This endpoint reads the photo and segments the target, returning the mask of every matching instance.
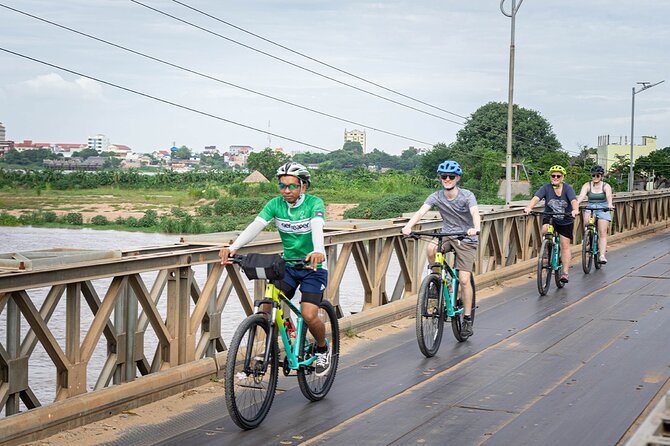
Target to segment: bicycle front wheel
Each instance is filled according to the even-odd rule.
[[[225,373],[225,395],[227,408],[232,419],[240,428],[247,430],[255,428],[261,423],[269,411],[274,399],[278,377],[278,347],[276,338],[270,331],[270,325],[266,317],[256,314],[245,319],[235,332],[228,351]],[[268,342],[270,336],[268,362],[264,363],[265,351]]]
[[[542,242],[538,257],[537,272],[537,285],[540,295],[546,295],[550,283],[552,272],[552,241],[546,238]]]
[[[442,291],[442,280],[437,274],[429,274],[423,281],[420,288],[417,300],[416,309],[416,334],[419,347],[422,354],[427,357],[433,357],[439,348],[442,339],[444,319],[444,299]]]
[[[585,274],[589,274],[591,270],[593,262],[593,248],[592,250],[593,235],[592,231],[587,229],[584,234],[584,237],[582,243],[582,264],[583,270]]]
[[[463,312],[454,315],[451,320],[452,331],[455,337],[459,342],[463,342],[469,338],[461,336],[462,323],[463,319]],[[476,291],[474,279],[474,274],[471,273],[470,278],[470,283],[472,290],[471,319],[474,326],[476,304]],[[459,310],[463,307],[463,303],[462,299],[460,295],[460,290],[457,290],[457,293],[455,305],[455,310]]]
[[[334,381],[338,365],[340,340],[339,335],[339,325],[335,310],[331,303],[325,299],[319,304],[318,317],[325,325],[325,334],[330,350],[330,365],[327,371],[321,376],[316,376],[315,362],[308,366],[300,367],[297,373],[298,382],[301,391],[306,398],[312,401],[318,401],[324,398],[329,391]],[[301,334],[301,343],[303,351],[301,357],[303,360],[313,356],[317,345],[316,341],[309,331],[305,324]]]

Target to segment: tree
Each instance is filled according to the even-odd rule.
[[[263,174],[266,178],[270,179],[274,178],[278,167],[287,162],[290,161],[290,157],[284,153],[276,151],[268,147],[260,152],[250,154],[247,160],[247,166],[252,171],[257,170]]]
[[[637,159],[634,165],[634,171],[638,174],[646,174],[646,176],[651,176],[653,175],[667,179],[670,179],[670,147],[666,147],[663,149],[654,151],[647,156],[644,156]]]
[[[343,146],[342,150],[360,155],[364,154],[363,153],[363,149],[362,146],[360,142],[348,141],[346,141],[343,145]]]
[[[71,155],[74,157],[80,157],[83,159],[87,159],[88,157],[95,156],[99,156],[99,152],[95,149],[85,148],[87,149],[83,149],[80,151],[75,152]]]
[[[458,132],[456,142],[453,148],[456,152],[466,153],[476,147],[484,147],[506,153],[507,125],[507,104],[500,102],[490,102],[474,112],[463,129]],[[514,105],[513,110],[513,140],[512,155],[514,160],[538,160],[542,155],[559,150],[561,146],[549,123],[539,112]]]
[[[173,159],[177,159],[186,160],[190,159],[191,155],[191,150],[187,147],[183,145],[182,146],[171,154]]]

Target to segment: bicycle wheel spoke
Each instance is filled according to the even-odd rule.
[[[417,339],[420,350],[426,357],[430,357],[434,356],[438,349],[441,341],[444,321],[444,300],[442,293],[441,279],[437,275],[431,274],[424,279],[421,285],[417,300],[416,321],[416,331]]]
[[[334,381],[339,360],[339,326],[335,310],[331,303],[323,299],[320,305],[317,315],[319,319],[325,326],[325,334],[330,353],[329,366],[325,373],[320,376],[317,375],[316,365],[316,360],[312,361],[310,365],[300,367],[298,371],[298,381],[301,391],[305,397],[312,401],[317,401],[323,399],[329,391]],[[316,340],[305,325],[301,336],[301,340],[303,347],[303,354],[301,359],[304,360],[314,357],[317,344]]]
[[[267,363],[264,361],[267,338],[270,334],[269,324],[263,316],[257,315],[252,315],[243,322],[235,333],[228,352],[225,381],[226,401],[229,412],[234,422],[243,429],[251,429],[256,427],[260,424],[267,414],[273,401],[278,378],[278,354],[276,340],[270,342],[270,350]]]

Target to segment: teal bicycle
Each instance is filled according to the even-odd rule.
[[[331,350],[331,365],[325,375],[317,376],[315,372],[315,357],[316,341],[310,333],[300,311],[272,281],[282,279],[284,265],[280,263],[280,272],[266,273],[264,278],[268,280],[263,299],[254,302],[254,313],[246,318],[237,329],[230,344],[225,371],[225,395],[227,407],[233,421],[241,428],[247,430],[255,428],[264,420],[273,402],[277,386],[279,366],[287,377],[295,370],[301,392],[308,400],[315,401],[323,399],[329,391],[334,381],[338,365],[340,341],[338,320],[333,305],[325,299],[319,305],[318,316],[325,324],[327,342]],[[250,279],[258,279],[259,266],[253,263],[263,255],[254,254],[248,256],[236,255],[229,258],[230,263],[239,264]],[[306,266],[304,259],[281,259],[281,262],[292,262],[292,267],[300,269]],[[282,341],[285,355],[281,361],[279,357],[278,336]],[[286,304],[289,310],[286,315],[282,309],[282,302]]]
[[[598,222],[598,218],[594,212],[595,211],[615,211],[611,208],[601,208],[587,207],[583,209],[589,212],[589,217],[585,226],[584,236],[582,242],[582,266],[585,274],[589,274],[593,265],[596,269],[600,269],[602,265],[600,261],[600,254],[598,244],[599,237]]]
[[[556,285],[559,289],[565,287],[564,283],[560,281],[562,266],[560,251],[560,236],[554,227],[554,217],[561,215],[570,215],[565,213],[559,213],[531,211],[531,215],[549,216],[548,228],[541,245],[538,257],[537,268],[537,285],[539,293],[543,296],[547,294],[549,287],[552,275],[554,276]]]
[[[443,248],[444,239],[461,240],[466,237],[466,233],[411,232],[409,236],[417,240],[423,238],[429,240],[437,239],[437,250],[434,263],[430,267],[439,266],[440,272],[433,272],[424,278],[418,293],[416,309],[416,332],[419,349],[424,356],[431,357],[437,353],[442,339],[444,322],[450,320],[452,331],[457,341],[462,342],[468,338],[461,335],[464,307],[459,291],[460,281],[458,275],[458,271],[447,262]],[[470,282],[473,292],[471,310],[471,318],[474,324],[476,306],[474,274],[470,274]]]

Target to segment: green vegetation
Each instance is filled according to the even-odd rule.
[[[0,166],[19,166],[20,170],[0,169],[0,225],[82,226],[87,225],[96,228],[177,233],[196,233],[238,230],[247,225],[270,199],[278,194],[274,173],[278,166],[289,160],[288,155],[268,149],[249,155],[248,168],[264,174],[271,183],[252,184],[242,183],[247,175],[225,168],[222,157],[215,155],[201,157],[202,165],[220,169],[182,173],[166,171],[146,176],[136,170],[110,170],[91,172],[69,172],[31,169],[53,155],[48,151],[9,152],[0,161]],[[474,192],[480,204],[499,204],[504,201],[496,196],[503,177],[506,147],[506,104],[491,102],[476,110],[451,144],[438,143],[428,152],[409,147],[396,157],[376,149],[364,154],[360,143],[346,142],[341,149],[325,153],[302,153],[295,155],[294,160],[310,166],[313,180],[310,192],[324,199],[327,204],[346,203],[359,205],[343,214],[345,218],[366,219],[392,218],[418,209],[429,194],[439,189],[435,168],[446,159],[458,160],[464,170],[460,186]],[[566,181],[577,189],[590,179],[590,169],[594,162],[595,149],[583,146],[579,155],[573,156],[561,149],[548,121],[535,111],[515,106],[513,159],[523,162],[531,184],[531,194],[547,181],[547,170],[552,165],[561,163],[567,170]],[[638,159],[635,165],[636,174],[663,179],[670,177],[670,146]],[[629,159],[622,155],[614,164],[605,179],[617,192],[627,188]],[[184,146],[172,153],[174,158],[188,158],[191,150]],[[112,217],[105,212],[122,212],[129,217]],[[514,199],[529,199],[529,196],[519,195]],[[100,203],[106,204],[107,210],[100,210]]]

